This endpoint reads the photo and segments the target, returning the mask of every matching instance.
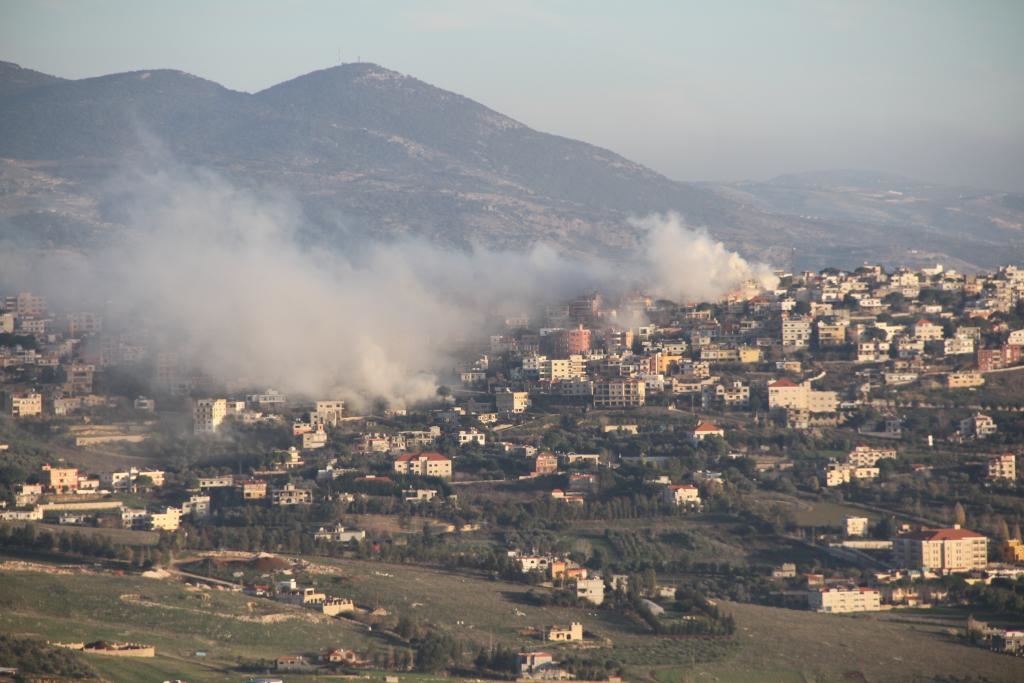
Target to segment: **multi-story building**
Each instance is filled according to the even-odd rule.
[[[960,372],[951,372],[946,375],[946,387],[952,389],[978,387],[984,385],[985,381],[984,375],[979,372],[973,371],[964,371]]]
[[[817,336],[817,344],[819,348],[828,348],[842,346],[847,343],[846,334],[849,323],[845,320],[820,320],[816,322]]]
[[[875,466],[879,460],[886,459],[894,459],[898,456],[895,448],[873,447],[866,444],[859,444],[847,454],[847,462],[856,466],[869,467]]]
[[[860,587],[854,588],[836,588],[822,588],[809,591],[807,595],[809,609],[819,612],[830,613],[848,613],[881,610],[881,599],[879,591],[873,588]]]
[[[769,384],[769,409],[789,409],[814,413],[831,413],[836,412],[838,401],[838,395],[831,391],[816,391],[811,388],[810,382],[797,383],[787,378],[782,378]]]
[[[834,487],[849,483],[855,479],[860,480],[865,480],[876,479],[880,474],[879,468],[875,467],[858,466],[848,463],[842,463],[832,462],[827,465],[822,472],[826,487]]]
[[[450,478],[452,474],[452,461],[440,453],[434,452],[422,452],[418,453],[407,453],[396,458],[393,465],[395,472],[402,474],[446,478]]]
[[[580,578],[575,580],[575,593],[577,598],[588,602],[594,605],[599,605],[603,604],[605,595],[605,588],[603,578]]]
[[[944,335],[942,326],[936,324],[926,319],[922,318],[915,323],[913,329],[913,337],[923,342],[934,341],[938,341],[942,340]]]
[[[311,413],[310,417],[312,423],[317,423],[332,428],[337,426],[343,418],[344,410],[344,401],[336,400],[323,400],[321,401],[316,401],[314,409]]]
[[[987,565],[988,539],[981,534],[955,526],[951,528],[930,529],[926,528],[898,535],[893,542],[894,561],[898,568],[923,570],[945,574],[983,569]]]
[[[528,392],[523,392],[504,391],[495,393],[496,408],[499,413],[508,414],[520,414],[525,412],[530,404],[529,396]]]
[[[988,459],[987,466],[987,478],[990,480],[1016,481],[1016,456],[1012,453],[1004,453],[1004,454],[993,456]]]
[[[79,475],[77,468],[69,468],[53,467],[49,465],[42,465],[43,479],[43,484],[47,490],[57,493],[67,493],[76,491],[78,487]]]
[[[810,344],[811,334],[811,321],[805,318],[784,318],[781,323],[781,335],[782,345],[785,350],[795,350],[808,348]]]
[[[193,410],[194,434],[210,434],[216,432],[228,414],[228,402],[224,399],[207,398],[195,400]]]
[[[869,521],[867,517],[851,516],[847,516],[844,520],[844,534],[848,537],[859,537],[868,535]]]
[[[10,393],[5,393],[5,407],[9,415],[15,418],[21,418],[41,415],[43,403],[42,395],[34,391],[30,391],[22,394]]]
[[[573,355],[580,355],[585,354],[590,351],[592,332],[579,324],[576,328],[558,331],[552,335],[553,353],[555,356],[564,358]]]
[[[628,408],[641,407],[645,404],[646,386],[644,381],[637,379],[618,379],[594,382],[594,406],[598,408]]]
[[[987,372],[1012,366],[1021,362],[1022,358],[1022,346],[1008,344],[996,349],[981,349],[977,351],[977,363],[979,371],[983,372]]]
[[[960,422],[960,434],[965,438],[975,438],[980,439],[988,437],[997,432],[997,426],[992,417],[984,414],[978,413]]]
[[[698,487],[691,484],[669,484],[663,490],[663,500],[667,503],[674,506],[683,506],[692,507],[700,505],[701,501]]]
[[[312,491],[307,489],[301,489],[290,483],[281,488],[274,490],[272,494],[272,504],[280,506],[308,505],[312,503]]]
[[[242,483],[242,490],[243,500],[261,500],[266,498],[267,494],[267,482],[263,480],[247,480]]]

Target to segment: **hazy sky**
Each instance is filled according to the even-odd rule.
[[[780,173],[827,168],[860,168],[892,171],[947,182],[1024,191],[1024,0],[855,0],[559,1],[436,0],[419,2],[280,0],[215,1],[0,0],[0,58],[56,75],[75,78],[139,69],[174,67],[249,92],[339,61],[372,61],[476,99],[535,128],[599,144],[681,180],[767,178]]]

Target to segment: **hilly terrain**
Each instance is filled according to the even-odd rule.
[[[120,168],[157,146],[179,161],[212,169],[245,188],[282,190],[301,204],[309,240],[338,248],[354,235],[391,239],[412,235],[459,248],[477,244],[513,250],[541,240],[570,252],[615,255],[633,247],[638,235],[628,218],[673,210],[744,254],[786,268],[854,267],[865,261],[915,264],[938,260],[967,270],[1024,260],[1024,196],[935,186],[876,174],[839,172],[782,177],[763,183],[680,183],[600,147],[537,131],[465,97],[370,63],[347,64],[310,73],[254,94],[239,92],[179,71],[153,70],[74,80],[63,79],[0,62],[0,239],[21,247],[93,249],[120,238],[124,229],[108,179]]]

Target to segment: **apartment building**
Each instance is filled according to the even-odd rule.
[[[8,414],[15,418],[22,418],[42,415],[43,402],[42,395],[34,391],[30,391],[22,394],[9,393],[5,394],[5,407]]]
[[[496,408],[499,413],[508,414],[519,414],[523,413],[529,408],[530,404],[529,396],[528,392],[503,391],[495,394]]]
[[[834,588],[823,588],[809,591],[807,595],[809,609],[819,612],[828,613],[848,613],[870,611],[876,611],[881,609],[881,597],[879,591],[873,588],[860,587],[852,588]]]
[[[395,472],[402,474],[447,478],[452,476],[452,460],[439,453],[435,452],[422,452],[420,453],[407,453],[396,458],[393,465]]]
[[[898,568],[915,569],[945,574],[983,569],[987,565],[988,540],[985,536],[955,525],[951,528],[930,529],[926,528],[898,535],[893,542],[894,561]]]
[[[987,466],[987,478],[990,480],[999,480],[1012,482],[1016,481],[1016,456],[1012,453],[1004,453],[1004,454],[993,456],[988,459]]]
[[[594,407],[599,408],[628,408],[641,407],[645,404],[646,386],[644,381],[637,379],[618,379],[595,382],[594,388]]]

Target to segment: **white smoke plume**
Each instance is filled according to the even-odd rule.
[[[512,314],[598,289],[613,295],[639,283],[654,295],[677,300],[713,299],[762,272],[703,233],[687,230],[677,216],[653,216],[635,222],[645,233],[638,257],[624,264],[565,257],[543,244],[523,253],[443,249],[418,240],[353,245],[348,251],[303,242],[303,214],[295,202],[269,191],[242,190],[209,170],[183,166],[160,156],[158,163],[136,166],[112,180],[110,199],[127,225],[128,242],[93,260],[88,271],[69,282],[66,269],[52,284],[104,298],[114,315],[143,314],[158,322],[166,342],[186,360],[213,377],[225,380],[245,377],[253,384],[316,397],[340,397],[361,405],[378,398],[409,404],[434,396],[439,373],[452,366],[451,346],[458,340],[483,338],[492,315]],[[20,284],[0,276],[7,291]]]
[[[753,280],[763,289],[775,288],[777,281],[769,266],[759,263],[751,263],[719,241],[714,240],[705,229],[689,229],[677,213],[657,214],[630,221],[634,226],[642,230],[645,236],[642,240],[640,259],[649,276],[648,281],[660,297],[675,301],[711,301],[740,288],[747,282]]]

